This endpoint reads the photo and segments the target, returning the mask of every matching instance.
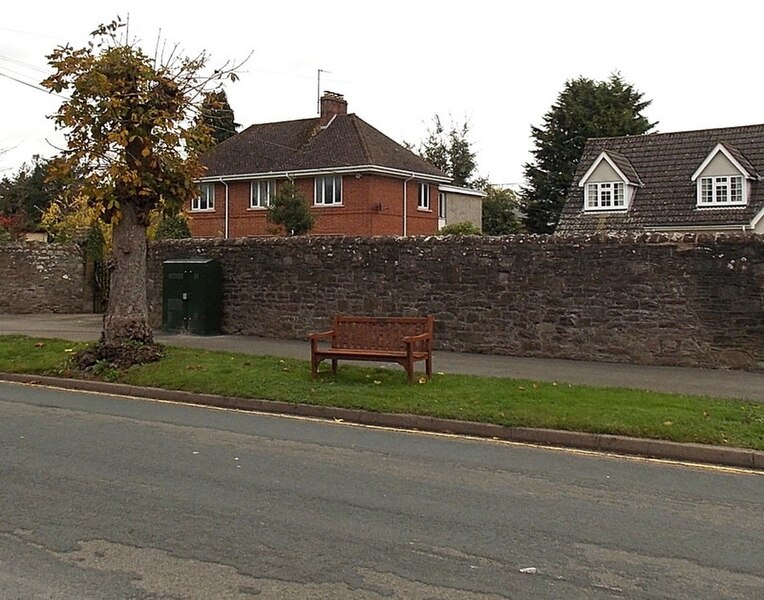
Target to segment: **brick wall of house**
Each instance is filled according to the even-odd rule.
[[[84,277],[84,264],[82,255],[77,245],[41,244],[0,244],[0,312],[13,314],[36,313],[76,313],[92,310],[92,298],[87,299],[87,287]]]
[[[352,235],[356,236],[401,235],[403,228],[403,180],[375,175],[364,174],[359,176],[347,175],[343,177],[343,206],[312,206],[314,197],[314,178],[296,179],[296,184],[311,205],[311,211],[316,219],[311,235]],[[273,235],[276,229],[266,221],[266,210],[250,208],[250,181],[236,181],[228,183],[229,205],[229,238]],[[187,212],[192,233],[196,237],[225,237],[225,185],[219,182],[215,187],[215,211]],[[407,184],[407,202],[408,210],[407,231],[409,235],[429,235],[437,232],[437,185],[431,185],[431,211],[422,211],[417,208],[418,184],[415,180]]]
[[[662,365],[764,368],[764,237],[749,234],[671,236],[655,234],[637,237],[593,236],[570,238],[539,236],[510,236],[503,238],[374,238],[318,237],[223,240],[182,240],[152,244],[149,255],[149,293],[153,325],[161,325],[161,263],[166,259],[204,256],[221,259],[223,269],[224,303],[223,326],[226,332],[298,339],[327,326],[333,313],[380,315],[435,314],[437,349]]]

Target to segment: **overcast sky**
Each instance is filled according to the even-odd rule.
[[[56,111],[61,99],[34,88],[47,72],[46,55],[59,44],[83,45],[96,25],[129,14],[131,32],[152,55],[158,35],[191,54],[207,50],[213,67],[252,54],[238,82],[225,85],[237,120],[241,125],[309,117],[316,114],[317,69],[324,69],[320,88],[344,94],[350,110],[397,141],[420,142],[436,113],[446,120],[469,121],[480,173],[495,183],[519,184],[532,146],[530,127],[540,123],[568,79],[583,76],[601,81],[616,71],[654,102],[645,113],[663,132],[764,123],[762,100],[763,79],[756,65],[762,54],[763,2],[738,0],[681,2],[670,0],[625,3],[599,0],[510,2],[472,0],[468,2],[393,0],[384,2],[306,1],[193,3],[161,1],[34,1],[5,3],[0,24],[0,149],[11,149],[0,157],[0,174],[10,174],[35,153],[50,157],[63,139],[46,116]]]

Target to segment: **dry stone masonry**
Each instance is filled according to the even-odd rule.
[[[78,313],[86,310],[83,256],[76,246],[47,244],[31,244],[0,244],[0,312],[15,314],[30,313]]]
[[[219,259],[223,268],[224,332],[284,338],[305,338],[308,332],[326,328],[333,314],[384,315],[435,315],[437,349],[645,364],[743,368],[764,368],[764,238],[752,234],[618,235],[600,234],[574,237],[532,236],[441,238],[355,238],[347,237],[259,238],[228,240],[178,240],[152,244],[149,254],[149,294],[153,326],[161,325],[163,260],[204,257]]]

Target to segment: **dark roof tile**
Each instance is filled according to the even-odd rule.
[[[755,215],[764,208],[764,182],[749,180],[750,192],[747,206],[724,208],[697,208],[696,185],[690,180],[693,174],[717,144],[722,142],[739,163],[755,177],[764,170],[764,124],[739,127],[606,138],[594,138],[587,141],[557,227],[557,233],[580,233],[598,230],[641,230],[652,227],[733,226],[749,224]],[[636,189],[630,208],[623,212],[584,212],[584,192],[577,184],[602,151],[606,151],[615,162],[617,156],[627,159],[644,186]]]
[[[442,178],[447,177],[443,172],[386,136],[354,114],[336,116],[327,127],[320,128],[318,118],[253,125],[218,145],[204,157],[203,162],[207,169],[206,177],[211,177],[325,169],[371,165]]]

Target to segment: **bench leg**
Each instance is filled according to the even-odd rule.
[[[333,375],[337,375],[338,360],[336,359],[332,359],[332,371]]]
[[[404,366],[405,370],[406,368],[408,383],[410,384],[414,383],[415,372],[414,365],[414,361],[408,360]]]
[[[316,379],[318,375],[318,361],[314,354],[311,354],[311,378]]]
[[[430,379],[432,378],[432,358],[430,354],[426,359],[426,370],[427,378]]]

